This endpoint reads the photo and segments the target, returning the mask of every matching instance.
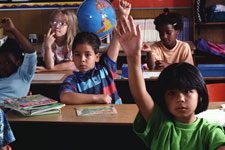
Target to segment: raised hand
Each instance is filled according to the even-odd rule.
[[[12,18],[4,17],[3,18],[2,17],[0,21],[1,23],[1,24],[4,29],[5,30],[11,32],[12,32],[16,29],[12,20],[10,19]]]
[[[118,7],[120,17],[124,16],[127,17],[129,16],[131,8],[131,4],[128,2],[123,0],[119,0]]]
[[[132,16],[130,16],[128,17],[129,23],[126,21],[125,17],[123,17],[119,25],[118,23],[118,29],[116,28],[114,28],[114,32],[116,33],[117,38],[118,38],[121,45],[123,49],[127,56],[131,56],[135,55],[139,53],[141,53],[142,45],[142,39],[140,27],[138,24],[136,27],[136,29],[134,23]]]

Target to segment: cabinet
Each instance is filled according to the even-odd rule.
[[[210,41],[214,43],[221,44],[225,44],[225,22],[207,22],[197,23],[195,16],[195,1],[197,0],[193,0],[193,10],[192,8],[193,16],[193,40],[194,42],[200,38],[207,40],[205,41]],[[212,55],[208,55],[200,53],[201,54],[197,53],[198,54],[194,54],[194,57],[196,65],[200,63],[221,63],[225,64],[225,58],[220,56]],[[220,4],[225,5],[225,1],[223,0],[206,0],[205,7],[206,8],[208,8],[213,5]],[[197,50],[196,52],[198,52]]]

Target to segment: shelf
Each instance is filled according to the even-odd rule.
[[[208,25],[225,25],[225,22],[207,22],[205,23],[195,23],[195,25],[207,26]]]

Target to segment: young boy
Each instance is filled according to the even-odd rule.
[[[74,62],[79,72],[74,72],[74,74],[67,77],[61,87],[60,92],[60,102],[67,104],[75,104],[98,103],[110,103],[121,104],[122,102],[118,94],[114,81],[116,74],[117,69],[116,65],[116,61],[119,53],[120,45],[118,41],[115,36],[114,36],[112,41],[108,49],[107,53],[102,55],[101,58],[98,52],[100,44],[100,40],[95,34],[86,32],[81,32],[83,33],[78,33],[74,40],[72,49],[73,53]],[[122,0],[119,3],[119,9],[121,16],[128,16],[130,12],[131,5],[127,2]]]
[[[33,78],[35,71],[37,62],[37,58],[36,53],[33,47],[30,43],[28,39],[15,27],[11,19],[6,17],[0,19],[0,22],[3,27],[5,31],[11,32],[15,37],[16,40],[8,38],[4,44],[0,47],[0,103],[2,103],[4,98],[8,98],[26,96],[28,93],[30,88],[30,84]]]

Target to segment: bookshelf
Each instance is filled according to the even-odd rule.
[[[193,42],[201,38],[207,41],[214,42],[212,43],[219,44],[225,44],[225,22],[205,22],[197,23],[195,16],[195,1],[197,0],[193,0],[193,6],[192,10],[193,18]],[[214,55],[210,54],[206,54],[196,51],[195,50],[194,56],[195,64],[205,64],[209,63],[210,64],[225,64],[225,60],[224,57]],[[223,0],[206,0],[205,7],[205,8],[209,8],[209,7],[214,5],[219,4],[225,5],[225,1]]]

